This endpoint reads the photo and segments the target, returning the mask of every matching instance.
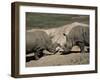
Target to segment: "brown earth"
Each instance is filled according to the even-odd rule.
[[[69,54],[62,55],[59,53],[58,53],[54,55],[50,55],[41,57],[39,60],[33,60],[26,62],[26,67],[38,67],[41,66],[39,67],[44,66],[55,66],[68,65],[74,65],[85,64],[89,64],[89,53],[85,53],[83,54],[79,52],[81,50],[76,46],[71,50],[73,51]]]

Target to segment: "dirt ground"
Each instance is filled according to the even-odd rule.
[[[44,66],[55,66],[68,65],[76,65],[85,64],[89,64],[89,53],[87,53],[87,52],[83,54],[79,52],[81,51],[80,50],[76,45],[72,50],[73,51],[69,54],[66,54],[62,55],[59,53],[58,53],[54,55],[49,55],[41,57],[39,60],[31,60],[27,62],[26,63],[26,67],[38,67],[41,66],[39,67]]]

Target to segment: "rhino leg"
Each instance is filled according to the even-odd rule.
[[[34,55],[35,59],[37,60],[43,56],[44,55],[43,50],[37,50]]]
[[[85,49],[84,46],[85,46],[83,42],[79,42],[77,43],[80,48],[81,52],[81,53],[85,53]]]
[[[91,49],[87,48],[87,52],[90,52],[90,50]]]
[[[34,56],[37,61],[39,58],[38,54],[40,53],[36,52],[35,52]]]

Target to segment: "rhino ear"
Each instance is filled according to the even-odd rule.
[[[64,36],[67,36],[65,35],[67,34],[63,33]]]

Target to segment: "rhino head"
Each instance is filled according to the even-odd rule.
[[[72,41],[69,35],[64,33],[63,34],[66,38],[66,42],[63,47],[62,47],[65,53],[71,52],[69,51],[71,50],[73,45],[72,42]]]

